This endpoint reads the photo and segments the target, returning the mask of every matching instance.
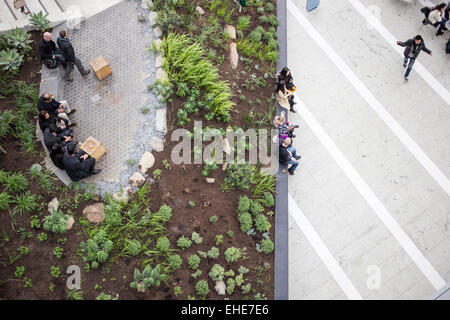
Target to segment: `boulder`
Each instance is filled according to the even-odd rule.
[[[98,223],[104,220],[105,216],[104,209],[104,205],[101,201],[97,203],[86,207],[83,211],[83,213],[91,223]]]
[[[156,39],[158,40],[153,40],[152,42],[156,50],[159,50],[161,45],[162,41],[161,39]]]
[[[237,53],[236,42],[235,44],[234,42],[229,44],[229,55],[231,66],[234,69],[236,69],[238,64],[239,58],[238,51]]]
[[[215,179],[213,178],[206,178],[206,182],[210,184],[213,184],[215,181]]]
[[[155,35],[155,37],[159,39],[160,38],[162,37],[162,30],[158,27],[157,27],[153,29],[153,31]]]
[[[234,26],[226,25],[225,30],[228,34],[229,35],[231,40],[236,40],[236,31]]]
[[[166,113],[166,109],[158,109],[156,113],[156,129],[158,132],[165,133],[167,132],[167,126]]]
[[[223,280],[219,280],[221,281],[216,281],[215,288],[216,291],[218,295],[225,295],[226,290],[226,286]]]
[[[155,63],[155,67],[158,68],[162,67],[164,61],[164,57],[160,55],[159,54],[156,58]]]
[[[66,223],[66,229],[69,230],[71,229],[75,221],[73,217],[71,216],[70,215]]]
[[[164,69],[160,68],[158,68],[156,72],[156,79],[165,82],[163,81],[168,81],[168,77],[166,71]]]
[[[147,170],[153,167],[155,160],[155,159],[152,153],[148,151],[146,151],[143,155],[140,161],[139,160],[138,168],[142,173],[146,173]]]
[[[148,6],[153,6],[153,1],[151,0],[142,0],[141,6],[143,7],[141,8],[147,9],[150,7]]]
[[[59,202],[57,198],[56,197],[52,199],[48,204],[48,210],[51,214],[52,210],[58,211],[59,207]]]
[[[115,200],[124,204],[127,204],[129,200],[129,196],[130,196],[132,190],[131,187],[126,187],[125,189],[121,190],[120,190],[112,195],[112,198]]]
[[[164,141],[161,139],[157,137],[152,137],[151,142],[150,140],[150,145],[152,149],[152,151],[161,152],[163,151],[164,147]]]
[[[148,16],[148,19],[151,27],[154,27],[156,24],[157,13],[153,11],[151,11]]]
[[[143,175],[141,173],[137,172],[136,172],[130,177],[129,182],[129,184],[134,187],[134,186],[138,187],[143,185],[145,183],[145,179]]]
[[[200,15],[204,15],[205,13],[205,11],[199,6],[198,5],[195,9]]]

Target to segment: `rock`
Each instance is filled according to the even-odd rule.
[[[136,172],[130,177],[129,182],[129,183],[131,186],[135,186],[137,187],[141,186],[145,183],[145,179],[143,175],[141,173],[137,172]]]
[[[155,159],[152,153],[148,151],[146,151],[143,155],[140,161],[139,160],[138,168],[142,173],[146,173],[146,171],[152,167],[153,167],[155,160]]]
[[[213,178],[206,178],[206,182],[210,184],[211,184],[215,182],[215,179]]]
[[[53,209],[56,211],[58,211],[59,207],[59,202],[57,198],[56,197],[52,199],[48,204],[48,211],[51,213]]]
[[[226,25],[225,29],[228,34],[229,35],[231,40],[236,40],[236,31],[234,26]]]
[[[143,7],[141,8],[147,9],[150,7],[148,6],[153,6],[153,1],[151,0],[142,0],[141,6]]]
[[[152,42],[156,50],[159,50],[161,45],[162,41],[161,39],[156,39],[158,40],[153,40]]]
[[[199,6],[198,5],[195,9],[200,15],[204,15],[205,13],[205,11]]]
[[[160,55],[159,54],[156,58],[155,63],[155,67],[158,68],[162,67],[164,61],[164,57]]]
[[[156,182],[153,178],[149,177],[147,179],[148,184],[151,185],[155,184]]]
[[[126,188],[120,191],[120,190],[112,195],[112,198],[117,201],[122,203],[127,204],[129,200],[129,195],[130,195],[132,190],[131,187],[126,187]]]
[[[153,31],[155,35],[158,39],[162,37],[162,30],[158,27],[157,27],[153,29]]]
[[[157,13],[153,11],[151,11],[148,16],[148,19],[151,27],[154,27],[156,24]]]
[[[91,223],[98,223],[104,220],[105,216],[104,211],[104,203],[100,202],[93,205],[87,206],[83,211],[83,213]]]
[[[158,132],[165,133],[167,132],[167,126],[166,113],[166,109],[158,109],[156,113],[156,129]]]
[[[231,147],[229,142],[227,138],[224,138],[222,142],[222,146],[223,150],[226,154],[231,154]]]
[[[71,229],[75,221],[73,217],[71,216],[70,215],[66,223],[66,229],[69,230]]]
[[[216,291],[218,295],[225,295],[226,287],[226,286],[223,280],[219,280],[221,281],[216,281],[215,288]]]
[[[161,102],[162,102],[164,98],[160,93],[157,97],[157,99]]]
[[[237,53],[236,42],[235,44],[234,42],[229,44],[229,56],[231,64],[232,69],[236,69],[238,64],[239,58],[238,51]]]
[[[150,145],[152,149],[152,151],[161,152],[163,151],[164,147],[164,141],[161,139],[157,137],[152,137],[151,142],[150,140]]]
[[[158,68],[156,72],[156,79],[165,82],[163,81],[168,81],[168,77],[166,71],[164,69],[160,68]]]

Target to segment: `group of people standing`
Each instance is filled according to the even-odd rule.
[[[96,160],[79,148],[78,144],[73,138],[73,133],[72,128],[77,125],[69,119],[69,115],[74,113],[77,109],[71,109],[66,101],[59,102],[49,93],[45,93],[39,98],[37,107],[38,111],[39,126],[43,133],[43,138],[44,144],[50,154],[50,157],[55,166],[60,169],[65,170],[72,181],[79,181],[91,175],[100,173],[102,169],[95,169],[95,164]],[[65,79],[71,81],[70,74],[75,63],[83,76],[88,74],[90,70],[85,71],[80,62],[75,56],[73,48],[67,38],[65,30],[61,30],[58,41],[59,50],[52,40],[52,34],[48,32],[44,33],[43,38],[39,43],[39,48],[42,60],[47,67],[50,63],[53,68],[56,60],[56,67],[61,63],[66,63]]]
[[[290,175],[293,175],[299,163],[301,156],[297,155],[296,149],[292,146],[293,140],[296,136],[294,134],[294,130],[300,126],[296,125],[292,125],[285,119],[286,112],[281,110],[280,114],[275,117],[274,122],[274,126],[278,131],[278,135],[275,140],[279,145],[279,162],[284,165],[290,165],[288,171]],[[280,106],[288,111],[295,113],[296,111],[294,107],[295,104],[294,99],[294,94],[296,88],[293,82],[293,78],[289,68],[285,67],[276,75],[276,90],[275,92],[276,100]]]

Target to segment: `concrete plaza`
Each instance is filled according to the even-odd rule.
[[[305,10],[305,0],[288,0],[288,62],[298,91],[296,97],[298,113],[289,115],[291,123],[300,125],[294,145],[302,156],[301,164],[289,182],[290,201],[289,206],[289,299],[428,299],[450,280],[450,181],[450,79],[449,70],[450,56],[445,54],[444,47],[450,32],[436,38],[436,28],[422,25],[421,2],[353,0],[323,1],[319,8],[309,13]],[[396,40],[405,41],[421,33],[433,55],[421,53],[407,83],[403,80],[402,49],[395,44]]]

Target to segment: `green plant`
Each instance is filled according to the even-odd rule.
[[[226,185],[237,188],[239,190],[245,190],[249,188],[252,182],[252,178],[255,171],[255,166],[248,164],[236,164],[234,163],[227,166],[226,173],[226,177],[224,181]]]
[[[250,33],[248,37],[250,41],[258,43],[259,42],[262,40],[262,33],[258,30],[255,29]]]
[[[208,274],[213,281],[219,281],[223,280],[225,271],[223,267],[219,264],[214,264],[209,273]]]
[[[208,284],[206,280],[199,280],[195,286],[196,293],[203,299],[206,299],[207,294],[211,291],[210,290]]]
[[[125,250],[128,255],[133,256],[137,256],[141,252],[142,246],[140,242],[136,239],[131,240],[127,239],[127,245],[125,246]]]
[[[176,270],[180,269],[182,264],[182,260],[180,256],[177,254],[172,254],[174,255],[170,255],[168,259],[168,263],[171,270]]]
[[[24,277],[24,287],[27,288],[32,288],[32,282],[30,278],[26,277]]]
[[[189,268],[193,270],[197,270],[199,266],[201,260],[199,256],[195,254],[191,254],[193,255],[189,256],[188,261]]]
[[[211,259],[217,259],[219,256],[219,249],[216,247],[212,247],[206,254],[207,257]]]
[[[10,207],[9,206],[13,201],[11,196],[6,192],[2,192],[1,194],[0,192],[0,211],[6,210]]]
[[[55,285],[52,281],[49,286],[49,291],[53,293],[55,289],[56,286]]]
[[[183,250],[184,250],[190,247],[192,243],[192,241],[188,238],[184,237],[184,235],[183,235],[178,239],[177,243],[178,247],[179,247]]]
[[[235,247],[229,247],[224,253],[226,261],[230,263],[235,262],[243,256],[244,249],[240,249]]]
[[[251,230],[253,223],[251,214],[247,212],[242,212],[244,213],[239,213],[237,216],[237,218],[240,223],[240,228],[243,233],[247,233],[250,229]]]
[[[248,212],[250,210],[251,200],[246,196],[240,196],[239,199],[238,207],[237,212],[240,213]]]
[[[218,217],[215,215],[211,216],[209,218],[210,223],[214,224],[218,221]]]
[[[62,248],[57,246],[57,247],[54,248],[53,253],[57,259],[61,259],[62,257],[62,253],[63,255],[64,249]]]
[[[47,18],[48,14],[43,14],[42,10],[37,13],[32,13],[30,16],[30,23],[32,27],[42,32],[42,33],[47,30],[49,26],[49,22],[50,22]]]
[[[144,106],[144,108],[143,106],[140,110],[141,113],[145,115],[146,113],[147,115],[150,110],[149,108]]]
[[[267,238],[262,240],[260,245],[259,248],[257,246],[257,251],[266,254],[270,254],[274,249],[274,244],[271,239]]]
[[[19,213],[21,214],[26,213],[30,213],[37,209],[38,208],[37,197],[36,195],[33,195],[28,191],[18,196],[13,200],[15,201],[16,205],[13,210],[14,213]]]
[[[226,234],[229,238],[234,238],[234,232],[232,230],[228,230]]]
[[[189,201],[188,204],[190,208],[194,208],[196,205],[197,204],[193,201]]]
[[[22,277],[25,271],[25,267],[23,266],[17,266],[15,272],[14,271],[14,276],[19,279]]]
[[[191,278],[192,277],[195,279],[199,278],[202,274],[202,270],[201,269],[197,269],[194,273],[191,274]]]
[[[65,245],[67,242],[67,238],[58,238],[57,241],[57,243],[61,245]]]
[[[258,201],[252,200],[251,203],[250,207],[250,211],[252,214],[256,216],[258,214],[264,211],[264,209],[260,203]]]
[[[172,215],[172,210],[170,206],[166,205],[162,205],[159,210],[155,215],[160,219],[165,222],[166,222],[170,220]]]
[[[220,246],[218,245],[222,244],[223,240],[223,235],[217,235],[215,236],[216,246]]]
[[[170,164],[169,164],[168,160],[164,159],[163,158],[162,163],[163,167],[167,170],[170,170],[171,168]]]
[[[217,170],[218,168],[217,164],[212,160],[208,159],[205,159],[205,163],[204,168],[202,171],[202,175],[204,176],[208,176],[212,170]]]
[[[251,17],[249,16],[240,16],[237,21],[236,28],[236,30],[244,31],[245,30],[250,26],[251,22]]]
[[[241,286],[243,284],[244,280],[244,275],[242,274],[238,274],[235,278],[235,282],[237,286]]]
[[[146,21],[146,20],[145,16],[141,15],[139,15],[138,18],[138,22],[142,23]]]
[[[23,227],[19,227],[17,231],[19,233],[20,237],[21,240],[25,240],[29,238],[32,238],[32,233],[28,231],[24,228]]]
[[[158,287],[161,283],[163,281],[167,279],[167,275],[161,272],[161,266],[158,264],[153,268],[149,265],[146,266],[142,272],[142,273],[136,268],[134,272],[134,281],[130,283],[130,287],[138,290],[139,291],[146,291],[149,287],[153,286]]]
[[[268,2],[267,4],[266,2],[265,9],[267,12],[273,12],[274,10],[274,5],[272,3]]]
[[[28,183],[26,178],[25,177],[22,173],[10,173],[6,178],[4,182],[6,191],[14,194],[25,191],[28,187]]]
[[[83,260],[86,262],[91,262],[91,266],[93,269],[97,269],[100,263],[104,263],[107,259],[110,252],[113,246],[113,242],[107,238],[105,229],[99,229],[96,234],[86,242],[81,242],[80,245],[81,251],[83,255]]]
[[[247,283],[246,285],[241,286],[242,293],[245,294],[249,293],[251,289],[251,283]]]
[[[271,226],[266,216],[262,214],[257,214],[255,217],[254,221],[256,230],[259,232],[266,232],[270,230]]]
[[[12,49],[8,50],[4,50],[0,51],[0,66],[3,71],[10,72],[13,74],[17,73],[19,69],[23,62],[23,56],[15,49]]]
[[[249,269],[245,267],[241,266],[238,268],[238,273],[241,274],[245,275],[246,274],[249,272]]]
[[[42,232],[43,233],[39,233],[37,236],[37,240],[41,242],[42,242],[46,241],[48,237],[47,238],[47,234]]]
[[[26,30],[21,30],[16,27],[16,29],[10,31],[4,34],[3,35],[3,39],[8,47],[17,49],[18,52],[22,54],[26,54],[31,51],[31,47],[30,44],[32,43],[31,36]]]
[[[54,210],[53,209],[51,214],[44,217],[44,224],[43,226],[44,230],[53,232],[54,233],[62,233],[66,232],[67,228],[67,223],[69,216],[65,214],[63,214],[59,209],[58,211]]]
[[[191,236],[192,241],[197,244],[201,244],[203,240],[203,239],[197,232],[193,232]]]
[[[18,252],[19,251],[21,255],[27,255],[29,252],[29,248],[25,246],[21,246],[18,248]]]
[[[264,7],[258,7],[257,9],[257,13],[261,15],[263,15],[265,12]]]
[[[118,300],[118,297],[117,296],[113,298],[112,299],[112,295],[104,294],[106,293],[102,292],[96,297],[96,300]]]
[[[226,289],[226,291],[228,295],[232,295],[235,289],[235,280],[232,278],[228,278],[226,284],[227,284]]]
[[[59,278],[61,274],[60,269],[58,266],[51,266],[50,269],[50,274],[56,279],[58,279]]]
[[[83,291],[82,290],[72,289],[66,289],[66,294],[68,299],[71,300],[82,300],[84,299],[83,295]]]
[[[179,14],[174,10],[169,9],[168,11],[167,8],[164,10],[159,11],[155,21],[158,26],[160,27],[163,32],[163,33],[167,33],[169,31],[173,28],[175,28],[181,25],[182,20]]]
[[[164,102],[171,102],[170,96],[173,94],[173,88],[170,82],[157,79],[154,83],[148,86],[148,90],[152,91],[156,96],[160,96],[162,97],[161,101]]]
[[[246,100],[246,97],[244,95],[240,95],[239,98],[240,101],[242,102]]]
[[[170,249],[170,241],[166,236],[162,236],[157,239],[156,248],[159,251],[163,253],[167,253]]]
[[[268,208],[274,206],[275,202],[274,199],[274,195],[273,197],[272,193],[266,191],[265,193],[264,191],[264,196],[260,203],[262,203],[264,207]]]
[[[174,295],[177,297],[180,295],[182,290],[181,291],[181,287],[177,286],[175,286],[173,290],[174,291]]]
[[[176,95],[179,97],[185,97],[190,91],[190,90],[189,86],[185,83],[182,82],[177,84],[177,90]]]
[[[155,169],[153,172],[153,177],[155,180],[159,180],[161,176],[162,171],[160,170],[162,169]]]

